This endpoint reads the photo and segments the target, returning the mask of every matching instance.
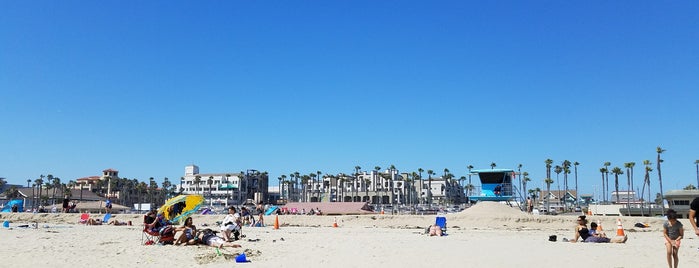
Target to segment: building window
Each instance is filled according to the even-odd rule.
[[[690,200],[673,200],[673,204],[676,205],[688,206],[690,202],[688,201]]]

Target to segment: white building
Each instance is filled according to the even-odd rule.
[[[240,172],[234,173],[199,173],[199,167],[195,165],[189,165],[185,167],[185,174],[180,180],[180,185],[178,185],[178,190],[186,194],[201,194],[205,196],[209,202],[214,202],[227,205],[229,200],[239,201],[244,200],[241,191],[242,178],[243,176]]]

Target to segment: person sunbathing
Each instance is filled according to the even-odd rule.
[[[224,239],[216,235],[214,231],[208,228],[206,228],[200,232],[197,236],[202,244],[217,248],[230,247],[237,248],[242,247],[238,244],[233,244],[235,243],[225,241]]]
[[[187,217],[184,222],[182,226],[176,228],[176,232],[181,232],[180,236],[177,239],[174,244],[179,245],[183,244],[186,245],[193,245],[198,243],[198,238],[196,234],[197,232],[196,227],[193,223],[193,219],[191,217]]]
[[[88,225],[102,225],[102,220],[100,219],[94,219],[90,218],[90,220],[89,218],[85,224]]]
[[[443,234],[443,232],[440,226],[436,225],[431,225],[429,228],[429,236],[442,236]]]

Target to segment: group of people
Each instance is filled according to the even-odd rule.
[[[667,222],[664,223],[663,228],[666,250],[666,255],[668,267],[673,268],[677,268],[679,260],[678,255],[678,251],[680,247],[682,238],[684,237],[684,228],[681,222],[677,221],[677,213],[671,209],[667,213]],[[695,234],[695,235],[699,236],[699,197],[697,197],[690,203],[690,207],[688,215],[690,223]]]
[[[684,237],[684,228],[682,224],[678,219],[678,214],[674,209],[669,209],[666,214],[667,221],[663,222],[663,231],[664,243],[666,247],[666,257],[669,268],[677,268],[679,263],[678,252],[681,242]],[[597,223],[592,222],[588,230],[587,225],[588,221],[583,214],[576,219],[578,224],[575,228],[575,233],[574,238],[569,241],[574,242],[581,238],[583,242],[602,243],[610,242],[615,243],[623,243],[627,241],[627,236],[617,236],[610,239],[602,232],[596,232]],[[699,237],[699,197],[697,197],[690,203],[689,219],[693,232]]]
[[[146,216],[146,229],[151,233],[160,235],[162,242],[164,236],[169,236],[173,238],[172,240],[174,245],[196,245],[201,244],[219,248],[226,247],[241,247],[233,242],[240,239],[243,223],[243,219],[234,206],[228,207],[228,213],[221,222],[220,227],[220,232],[223,236],[218,236],[219,231],[215,231],[209,228],[198,230],[193,221],[192,217],[186,217],[181,226],[175,226],[165,218],[164,214],[153,211],[148,212]]]
[[[588,220],[587,220],[585,215],[580,215],[577,219],[577,225],[575,228],[574,238],[569,240],[565,239],[565,237],[563,241],[567,241],[575,243],[580,238],[582,242],[593,243],[625,243],[628,238],[626,235],[622,236],[616,236],[612,238],[607,237],[606,233],[598,230],[598,224],[594,222],[590,223],[590,228],[587,227]]]

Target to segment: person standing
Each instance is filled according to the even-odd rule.
[[[112,203],[110,199],[107,199],[105,202],[105,213],[111,213],[112,205]]]
[[[67,195],[65,195],[62,204],[62,212],[64,213],[68,213],[69,211],[69,199]]]
[[[531,197],[527,197],[527,207],[528,213],[532,213],[533,211],[533,203],[531,199]]]
[[[684,229],[682,224],[677,219],[677,212],[670,208],[667,212],[667,217],[668,221],[663,224],[663,230],[667,252],[667,260],[669,268],[678,268],[678,252],[680,245],[681,240],[684,234]]]

